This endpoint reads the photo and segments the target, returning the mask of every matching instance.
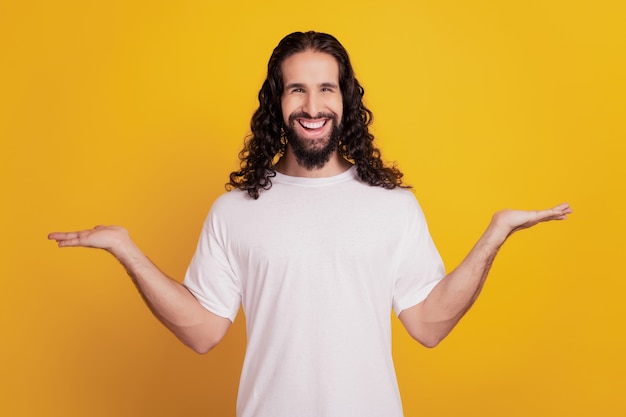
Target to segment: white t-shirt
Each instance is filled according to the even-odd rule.
[[[216,200],[205,222],[197,249],[183,283],[209,311],[233,321],[242,303],[246,317],[248,342],[237,402],[237,416],[245,417],[401,417],[402,409],[391,353],[391,308],[398,314],[423,300],[445,273],[441,259],[432,241],[421,209],[411,191],[398,188],[390,190],[365,184],[359,179],[354,166],[344,173],[328,178],[290,177],[279,173],[272,180],[273,186],[255,201],[242,191],[230,191]]]

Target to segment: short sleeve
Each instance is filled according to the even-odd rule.
[[[409,205],[407,217],[404,217],[406,224],[405,232],[400,244],[397,254],[397,266],[394,287],[393,307],[396,314],[423,301],[437,284],[445,275],[445,269],[439,253],[432,239],[422,210],[414,196],[412,201]]]
[[[234,272],[228,258],[220,225],[216,215],[212,209],[204,223],[196,251],[188,268],[184,279],[183,284],[198,300],[205,308],[215,314],[228,319],[234,321],[241,303],[241,285]]]

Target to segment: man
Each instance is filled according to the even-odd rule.
[[[392,307],[409,333],[422,344],[433,348],[448,334],[477,298],[497,251],[511,233],[544,221],[565,219],[571,211],[567,203],[542,211],[502,211],[495,214],[488,228],[462,263],[447,276],[420,208],[412,193],[402,183],[399,169],[384,166],[368,129],[372,115],[362,102],[363,90],[354,75],[346,50],[331,35],[311,32],[290,34],[277,45],[268,64],[268,75],[259,94],[260,105],[252,120],[252,132],[241,155],[241,169],[230,175],[230,190],[215,202],[203,227],[198,247],[182,285],[166,276],[133,244],[126,230],[116,225],[77,232],[49,234],[59,245],[103,248],[115,256],[125,267],[151,310],[181,341],[199,353],[207,352],[223,338],[242,303],[246,315],[248,343],[236,411],[240,417],[347,416],[400,417],[402,409],[391,356],[390,311]]]

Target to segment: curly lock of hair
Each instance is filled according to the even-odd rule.
[[[283,38],[273,52],[269,60],[267,77],[258,94],[259,106],[251,119],[251,132],[246,138],[243,150],[239,153],[240,169],[230,174],[230,180],[226,185],[227,189],[238,189],[246,191],[253,200],[259,198],[261,190],[269,190],[272,185],[271,179],[277,174],[273,166],[285,152],[287,144],[284,134],[281,101],[284,86],[282,77],[281,66],[285,59],[297,53],[310,50],[329,54],[335,58],[339,67],[339,84],[343,99],[343,132],[338,148],[342,157],[356,165],[357,174],[361,180],[373,186],[378,186],[388,189],[399,187],[410,188],[402,182],[403,173],[395,166],[386,166],[382,160],[380,150],[374,146],[374,136],[368,131],[373,119],[372,113],[363,103],[364,90],[356,78],[346,50],[333,35],[310,31],[292,33]]]

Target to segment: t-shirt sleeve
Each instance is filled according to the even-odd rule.
[[[240,283],[230,263],[223,234],[216,215],[212,209],[204,223],[196,251],[188,268],[184,279],[183,284],[198,300],[205,308],[215,314],[228,319],[234,321],[241,303],[241,288]]]
[[[423,301],[437,284],[445,275],[445,269],[439,253],[430,235],[424,214],[417,201],[413,198],[409,207],[408,218],[404,235],[399,248],[395,283],[394,288],[393,307],[396,314]]]

